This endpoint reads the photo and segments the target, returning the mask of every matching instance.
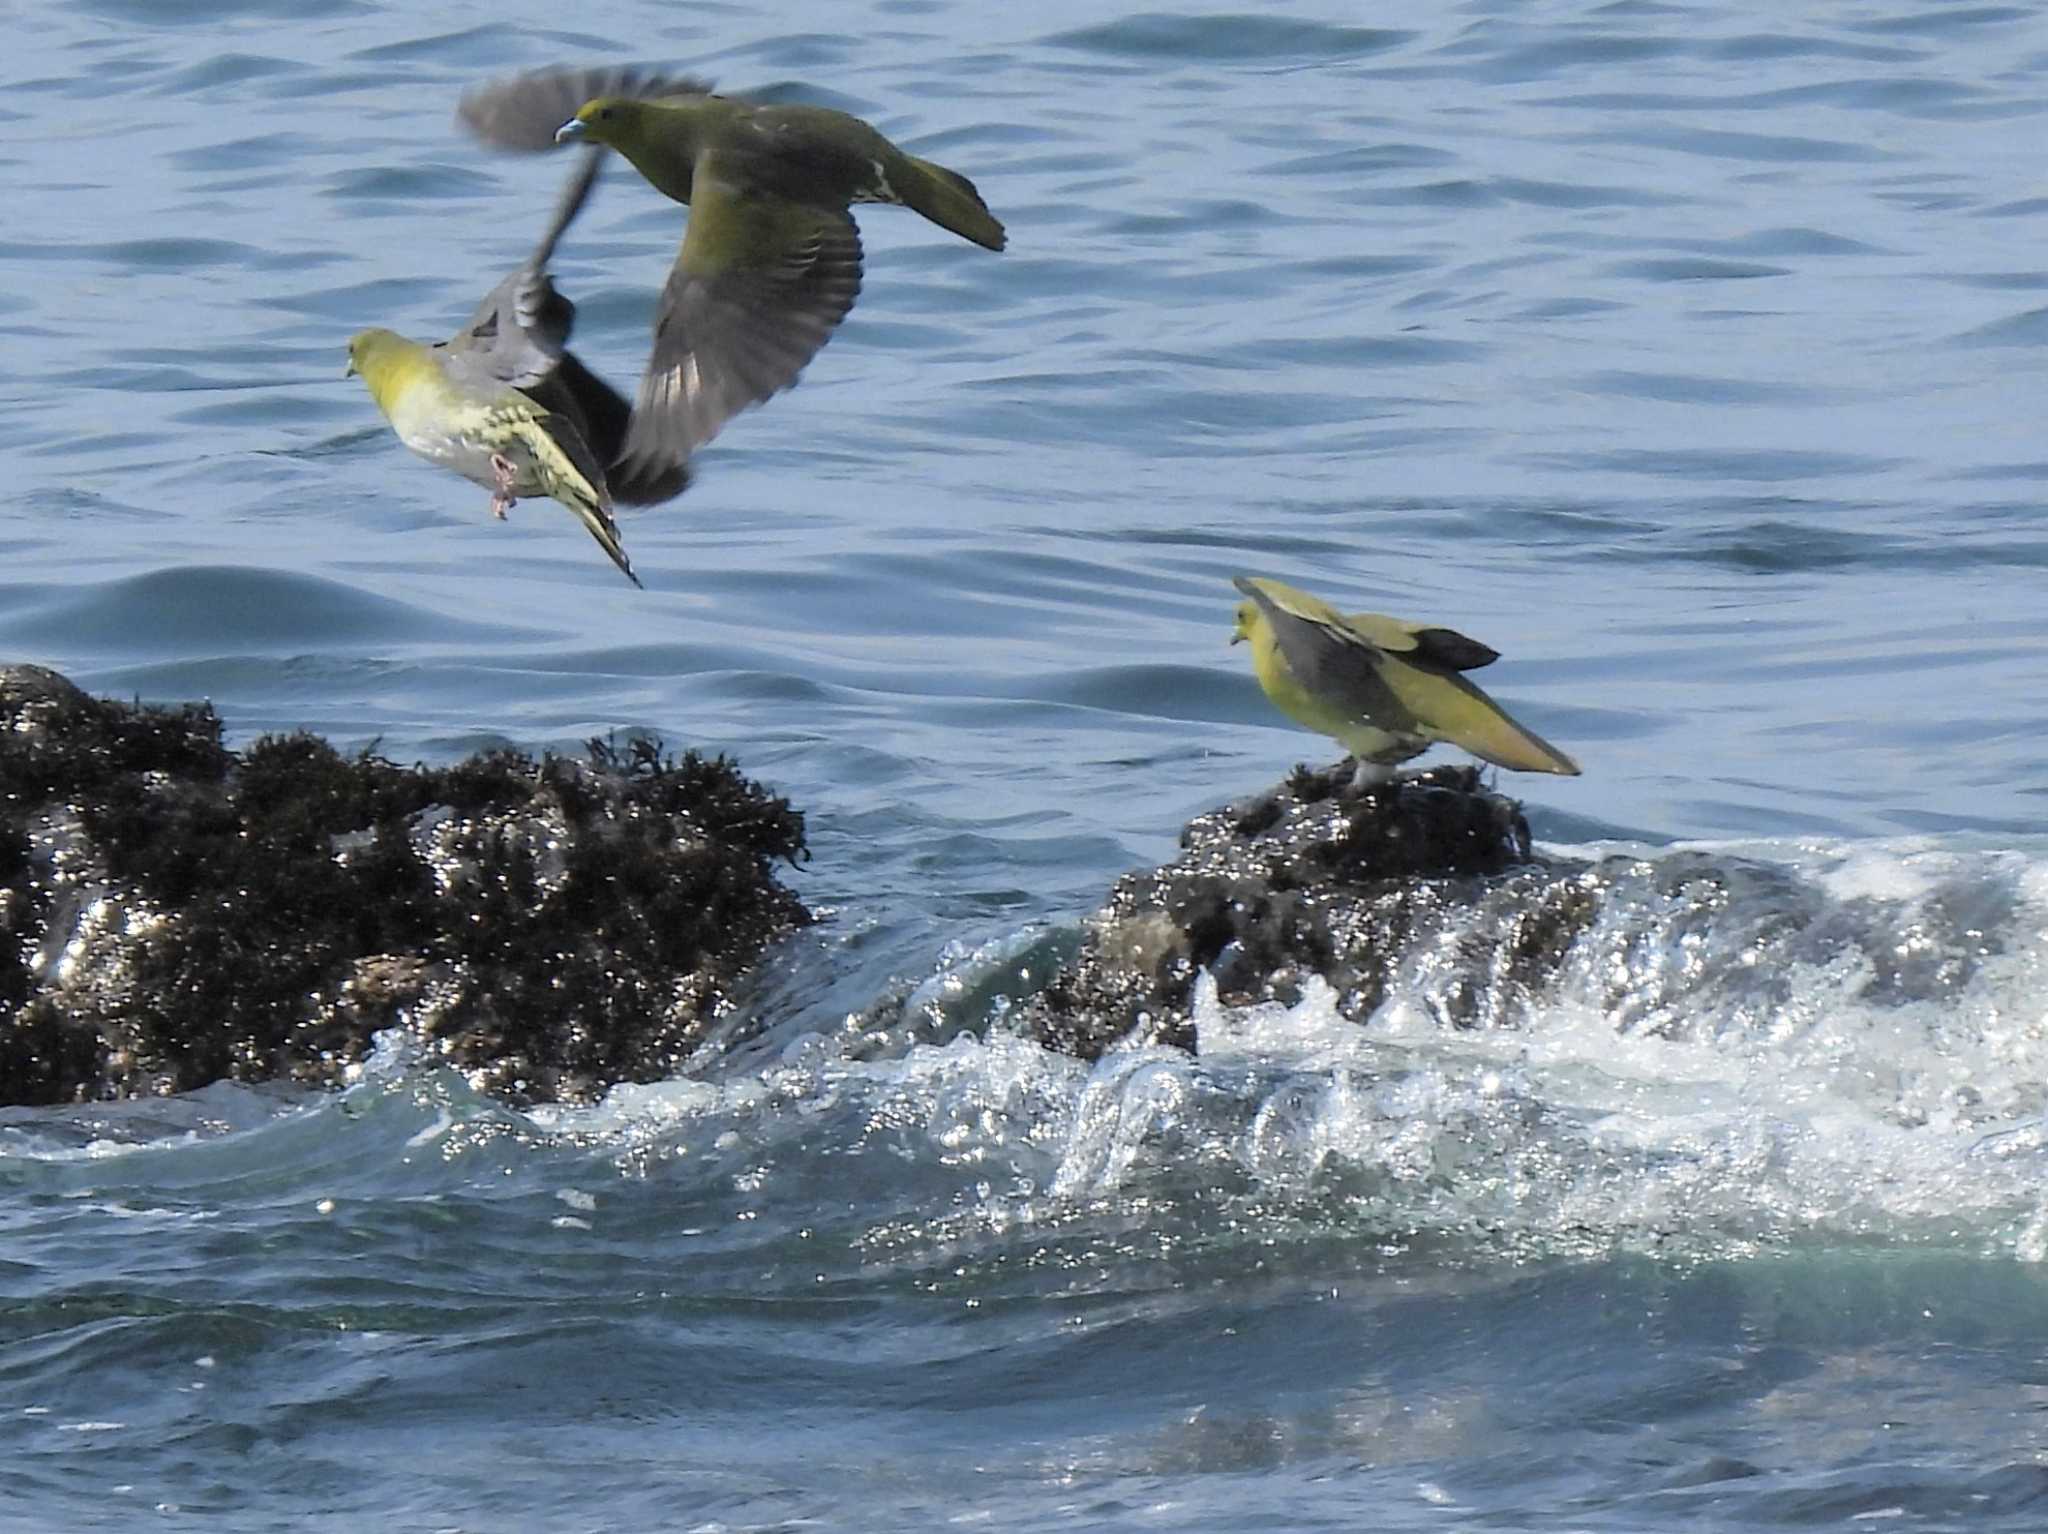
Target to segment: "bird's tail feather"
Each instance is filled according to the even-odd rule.
[[[992,215],[971,180],[932,161],[906,156],[918,172],[901,191],[905,202],[920,214],[943,227],[989,250],[1000,251],[1007,245],[1004,226]]]
[[[618,535],[616,525],[611,518],[594,505],[580,501],[571,501],[567,503],[618,569],[638,588],[643,584],[633,570]]]
[[[1512,719],[1489,698],[1461,678],[1445,678],[1458,683],[1459,699],[1448,709],[1438,709],[1432,723],[1446,739],[1486,761],[1514,770],[1579,776],[1581,769],[1570,757]]]
[[[637,586],[642,586],[623,548],[606,492],[562,445],[545,432],[535,432],[532,445],[549,494],[573,512],[620,571]]]

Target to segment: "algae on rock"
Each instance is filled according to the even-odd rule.
[[[520,1101],[591,1098],[613,1082],[669,1075],[723,1010],[768,942],[812,918],[773,870],[805,855],[802,816],[721,758],[667,757],[654,742],[591,743],[586,761],[497,750],[444,767],[401,767],[368,751],[347,757],[308,733],[263,738],[239,753],[223,746],[221,722],[207,705],[160,708],[94,699],[42,667],[0,667],[0,998],[0,1103],[28,1104],[179,1092],[222,1078],[338,1083],[380,1029],[404,1025],[483,1087]]]

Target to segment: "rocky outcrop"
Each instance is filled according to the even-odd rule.
[[[368,752],[347,756],[308,733],[268,738],[231,752],[209,706],[147,707],[90,698],[53,671],[21,666],[0,669],[0,1104],[35,1104],[177,1092],[223,1078],[338,1083],[382,1028],[405,1027],[430,1052],[512,1100],[588,1099],[612,1083],[669,1075],[725,1008],[765,944],[811,918],[773,869],[805,855],[802,816],[720,758],[666,757],[654,743],[591,744],[585,760],[492,751],[446,767],[402,767]]]
[[[714,1033],[765,946],[812,917],[774,874],[777,861],[804,857],[803,818],[721,759],[669,758],[650,742],[591,743],[584,759],[492,751],[446,767],[401,767],[368,751],[348,757],[303,732],[229,751],[209,706],[149,707],[90,698],[52,671],[0,666],[0,1104],[37,1104],[185,1091],[221,1079],[341,1083],[386,1028],[511,1101],[588,1100],[617,1082],[662,1079]],[[919,1023],[914,992],[879,999],[859,1023],[876,1046],[978,1026],[998,1012],[1049,1047],[1087,1058],[1134,1040],[1195,1048],[1195,987],[1208,974],[1226,1005],[1296,1001],[1314,979],[1329,985],[1343,1013],[1363,1021],[1418,966],[1430,967],[1421,993],[1450,1027],[1512,1022],[1601,918],[1604,882],[1580,866],[1534,859],[1519,805],[1483,786],[1478,769],[1446,766],[1359,791],[1343,766],[1297,773],[1276,790],[1196,818],[1172,864],[1124,876],[1074,940],[1052,933],[1015,975],[988,975],[980,1003]]]
[[[1458,983],[1444,993],[1453,1025],[1474,1021],[1515,987],[1543,983],[1596,914],[1596,897],[1569,871],[1532,859],[1527,825],[1516,803],[1483,787],[1477,767],[1440,767],[1357,791],[1348,764],[1321,771],[1302,769],[1275,791],[1196,818],[1182,831],[1180,858],[1160,868],[1125,875],[1084,927],[1079,951],[1016,1016],[1045,1045],[1092,1059],[1116,1043],[1151,1042],[1194,1048],[1193,995],[1200,975],[1213,973],[1219,999],[1228,1005],[1297,1001],[1311,976],[1329,984],[1344,1015],[1362,1020],[1378,1006],[1392,977],[1436,934],[1484,930],[1486,951],[1458,968]],[[1469,921],[1474,906],[1492,910],[1492,921]]]

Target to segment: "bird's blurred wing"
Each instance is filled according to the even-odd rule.
[[[465,93],[458,104],[458,117],[473,135],[492,147],[520,152],[539,152],[556,148],[556,131],[588,101],[604,96],[650,99],[710,94],[712,86],[699,78],[667,75],[643,66],[570,67],[556,66],[485,83]]]
[[[449,339],[444,348],[449,371],[459,382],[478,387],[493,385],[526,388],[539,384],[557,366],[573,330],[575,305],[557,289],[547,269],[560,238],[587,203],[603,165],[603,151],[594,149],[581,156],[541,240],[522,266],[502,279],[486,296],[466,326]]]

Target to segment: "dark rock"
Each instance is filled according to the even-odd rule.
[[[41,667],[0,669],[0,1103],[31,1104],[185,1091],[221,1078],[338,1083],[380,1029],[404,1026],[484,1087],[517,1100],[587,1099],[616,1081],[660,1079],[702,1038],[766,943],[811,917],[773,874],[774,861],[804,856],[803,818],[720,758],[666,757],[653,742],[590,743],[588,761],[493,751],[444,768],[401,767],[368,751],[345,757],[311,734],[264,738],[238,754],[223,747],[220,722],[207,705],[159,708],[94,699]]]
[[[1331,986],[1345,1015],[1362,1019],[1380,1003],[1394,969],[1414,956],[1419,933],[1445,930],[1447,914],[1489,907],[1496,919],[1459,927],[1488,930],[1490,950],[1445,997],[1453,1024],[1471,1025],[1500,989],[1534,982],[1555,970],[1565,951],[1595,916],[1597,902],[1572,874],[1532,860],[1527,825],[1516,803],[1483,787],[1477,767],[1439,767],[1361,791],[1350,787],[1348,765],[1321,771],[1300,769],[1280,789],[1196,818],[1182,833],[1183,854],[1169,866],[1125,876],[1085,926],[1079,953],[1019,1014],[1024,1025],[1046,1045],[1090,1059],[1119,1042],[1144,1041],[1194,1048],[1193,993],[1200,975],[1213,973],[1220,1000],[1230,1005],[1297,1001],[1312,976]]]

